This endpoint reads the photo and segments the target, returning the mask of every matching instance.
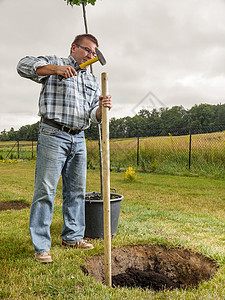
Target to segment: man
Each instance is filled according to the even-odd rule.
[[[85,227],[85,200],[86,178],[86,146],[84,132],[89,126],[90,119],[95,122],[100,122],[102,115],[102,106],[112,109],[111,95],[102,98],[96,76],[88,73],[86,69],[76,72],[75,67],[95,57],[95,48],[99,46],[97,40],[93,35],[85,34],[76,37],[72,44],[69,58],[59,58],[55,56],[25,57],[19,61],[17,71],[21,76],[42,84],[39,101],[39,114],[41,118],[37,148],[37,159],[35,177],[35,189],[30,214],[30,220],[29,227],[36,258],[39,262],[48,263],[53,261],[50,254],[51,240],[50,229],[53,213],[53,206],[56,188],[61,173],[63,182],[63,212],[62,245],[86,249],[93,249],[93,245],[87,243],[83,240]]]

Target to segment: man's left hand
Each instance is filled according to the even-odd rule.
[[[102,104],[104,107],[108,107],[110,111],[111,107],[112,109],[112,102],[111,95],[108,95],[104,97],[102,96],[99,97],[99,105],[101,108]]]
[[[105,107],[106,107],[110,110],[112,107],[112,102],[111,95],[106,95],[105,97],[101,96],[99,98],[99,106],[96,113],[97,118],[99,121],[102,117],[102,106]]]

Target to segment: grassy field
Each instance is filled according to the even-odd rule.
[[[112,241],[112,248],[124,245],[146,244],[151,245],[164,245],[170,247],[181,246],[202,254],[215,260],[220,268],[210,281],[203,282],[196,288],[168,290],[157,292],[135,288],[131,289],[123,288],[109,288],[83,273],[81,269],[87,257],[104,253],[103,240],[93,240],[94,250],[83,252],[77,249],[65,249],[60,246],[60,238],[62,223],[61,202],[61,180],[59,183],[56,196],[54,214],[51,230],[52,236],[52,247],[51,252],[55,263],[48,265],[41,265],[34,260],[34,255],[28,229],[29,215],[29,209],[0,211],[0,262],[1,266],[0,283],[0,298],[5,299],[158,299],[225,299],[225,184],[223,179],[161,175],[152,173],[137,173],[136,181],[128,182],[124,180],[124,173],[111,172],[111,187],[116,188],[118,193],[124,195],[122,203],[118,229],[116,237]],[[33,160],[15,164],[0,163],[0,201],[21,201],[30,204],[32,199],[35,163]],[[99,172],[95,170],[88,170],[87,191],[99,191]]]

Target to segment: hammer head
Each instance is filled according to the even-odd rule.
[[[95,49],[96,55],[98,58],[99,62],[103,65],[107,64],[106,63],[106,61],[103,55],[100,50],[96,47]]]

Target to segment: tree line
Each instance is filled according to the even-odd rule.
[[[145,109],[141,110],[133,117],[128,116],[121,118],[111,118],[109,123],[110,131],[110,138],[128,138],[132,137],[163,136],[170,134],[175,135],[183,135],[188,134],[190,130],[194,133],[197,132],[212,132],[225,130],[225,104],[212,105],[208,104],[194,105],[190,110],[186,109],[181,106],[175,106],[171,108],[166,108],[154,109],[151,111]],[[12,128],[7,132],[6,130],[2,131],[0,135],[0,140],[4,141],[17,140],[37,140],[39,123],[38,121],[37,123],[23,126],[17,131]],[[86,138],[95,140],[98,139],[98,131],[97,124],[91,122],[91,126],[85,132]]]

